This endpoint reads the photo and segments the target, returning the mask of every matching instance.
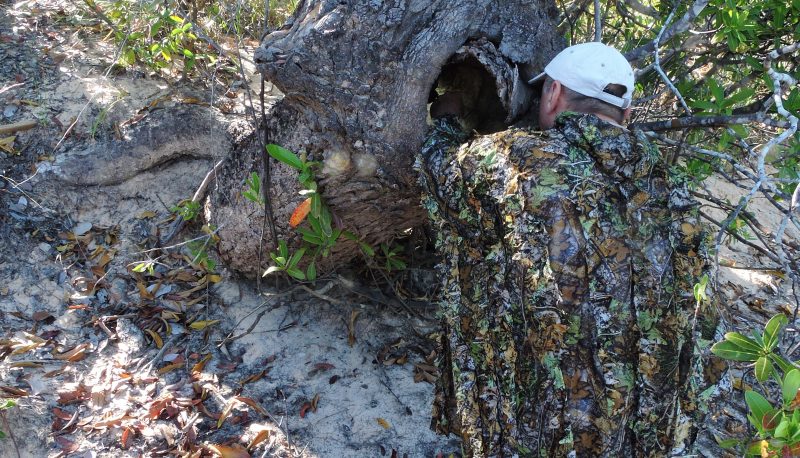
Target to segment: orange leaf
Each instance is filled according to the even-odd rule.
[[[122,449],[126,449],[128,447],[128,443],[132,433],[134,432],[132,428],[128,427],[125,427],[121,435],[120,440],[120,444]]]
[[[305,418],[307,411],[311,409],[311,403],[307,401],[301,406],[301,408],[299,414],[300,418]]]
[[[199,361],[192,367],[191,372],[194,373],[202,372],[204,369],[207,363],[211,358],[211,355],[212,354],[208,353]]]
[[[159,369],[158,368],[157,374],[162,375],[171,371],[182,367],[184,362],[180,361],[182,362],[178,362],[171,364],[167,365]]]
[[[311,198],[308,198],[298,205],[292,214],[289,223],[292,228],[297,227],[306,217],[310,211],[311,207]]]
[[[376,420],[379,425],[385,429],[390,429],[391,427],[391,425],[385,419],[381,418],[377,418]]]

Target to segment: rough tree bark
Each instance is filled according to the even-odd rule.
[[[259,71],[286,96],[269,113],[270,141],[323,162],[319,176],[324,198],[344,227],[375,245],[423,222],[424,215],[419,206],[419,194],[411,165],[427,130],[427,104],[439,76],[445,74],[452,83],[462,73],[482,80],[481,106],[485,106],[484,126],[496,128],[521,116],[529,107],[531,97],[521,79],[538,71],[564,45],[553,24],[556,13],[554,2],[546,0],[377,0],[337,1],[301,1],[293,17],[282,29],[266,36],[255,55]],[[229,266],[251,276],[266,268],[258,265],[259,244],[267,251],[274,245],[268,229],[262,232],[263,210],[240,196],[245,178],[252,171],[263,172],[263,149],[255,137],[250,146],[236,153],[220,176],[218,189],[211,206],[211,220],[221,227],[220,255]],[[290,214],[301,200],[296,171],[273,161],[271,193],[278,239],[292,240],[293,234],[287,224]],[[359,253],[353,244],[338,243],[327,266],[350,260]]]

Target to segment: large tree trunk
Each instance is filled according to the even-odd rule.
[[[266,36],[256,54],[258,68],[285,96],[269,113],[270,141],[324,163],[319,173],[323,196],[342,226],[375,245],[424,222],[415,176],[410,167],[427,131],[427,104],[441,75],[451,82],[468,79],[480,79],[480,99],[475,103],[483,109],[477,126],[491,131],[525,114],[532,98],[522,79],[538,72],[563,44],[553,25],[556,12],[552,0],[370,0],[340,1],[301,1],[293,17],[283,29]],[[259,141],[253,139],[250,147],[236,153],[220,176],[220,189],[211,205],[212,221],[221,227],[220,253],[228,265],[248,275],[257,274],[267,266],[258,264],[260,246],[267,252],[273,245],[269,230],[262,230],[263,210],[240,196],[245,178],[253,171],[262,173],[264,153]],[[275,216],[277,239],[293,240],[296,236],[287,224],[292,211],[302,201],[296,171],[272,160],[272,185],[268,190]],[[327,261],[328,267],[349,260],[358,254],[354,244],[341,241]]]

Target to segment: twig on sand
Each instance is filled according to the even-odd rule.
[[[4,125],[0,125],[0,134],[8,134],[13,133],[19,131],[23,131],[31,129],[37,125],[39,121],[35,120],[26,120],[11,124]]]
[[[224,162],[224,159],[217,162],[211,170],[207,173],[191,200],[192,202],[199,203],[205,196],[208,186],[216,177]],[[166,244],[180,232],[185,225],[186,220],[180,217],[177,217],[170,227],[170,231],[165,237],[161,239],[161,245]]]
[[[133,372],[138,372],[142,370],[147,370],[151,369],[154,365],[158,364],[164,356],[167,350],[175,345],[178,341],[181,336],[179,335],[173,335],[161,348],[154,358],[145,364],[143,364],[144,359],[139,362]]]

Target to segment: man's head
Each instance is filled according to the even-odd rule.
[[[598,42],[591,42],[575,45],[564,49],[545,67],[545,71],[533,79],[529,83],[543,82],[539,113],[540,126],[546,129],[552,127],[557,116],[564,111],[572,111],[595,114],[602,118],[621,123],[628,117],[634,84],[633,69],[621,53],[615,49]]]

